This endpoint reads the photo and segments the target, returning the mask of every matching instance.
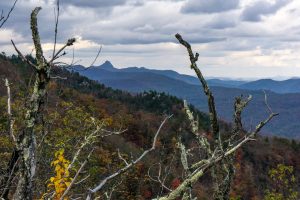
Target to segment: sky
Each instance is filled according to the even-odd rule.
[[[300,77],[300,0],[295,0],[60,0],[60,15],[58,29],[58,46],[63,45],[67,39],[73,37],[78,38],[75,46],[69,49],[62,61],[70,63],[74,55],[75,61],[88,67],[93,61],[101,45],[102,50],[95,64],[99,65],[108,59],[117,68],[137,66],[155,69],[168,69],[177,71],[181,73],[193,75],[193,71],[189,67],[189,59],[185,48],[177,43],[174,35],[179,32],[186,40],[190,42],[194,51],[200,54],[198,64],[206,77],[220,77],[237,79],[264,78],[284,79],[290,77]],[[10,42],[12,38],[24,54],[32,53],[33,48],[29,23],[31,11],[37,6],[42,7],[38,20],[44,51],[48,57],[52,54],[54,35],[55,11],[56,0],[19,0],[14,11],[4,27],[0,28],[0,50],[9,55],[15,53]],[[14,0],[0,0],[0,9],[7,13]]]

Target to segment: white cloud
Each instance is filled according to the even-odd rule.
[[[257,1],[252,4],[248,5],[244,10],[242,14],[242,19],[246,21],[251,21],[255,22],[260,21],[262,20],[264,16],[266,16],[274,14],[279,10],[291,2],[291,0],[277,0],[273,1],[259,0],[261,1]]]
[[[238,8],[240,0],[195,0],[187,0],[183,6],[181,11],[184,13],[215,13],[227,11],[232,10]]]
[[[174,34],[178,32],[191,42],[194,49],[200,53],[199,63],[207,76],[231,76],[240,77],[288,75],[299,72],[300,55],[300,1],[276,0],[232,0],[221,3],[217,0],[210,1],[178,0],[131,0],[71,1],[62,0],[60,20],[58,45],[62,45],[69,38],[75,36],[79,38],[77,43],[74,47],[76,58],[82,60],[82,64],[88,65],[97,53],[99,46],[103,43],[103,49],[99,59],[98,64],[106,60],[110,60],[119,67],[132,66],[143,66],[164,69],[173,69],[185,73],[194,74],[189,68],[188,57],[184,48],[177,44]],[[53,45],[54,33],[54,0],[19,0],[16,8],[4,29],[0,29],[0,47],[8,53],[14,53],[9,40],[14,39],[25,54],[32,51],[32,42],[29,24],[30,11],[36,6],[42,6],[43,10],[39,13],[39,26],[45,52],[50,54]],[[6,11],[11,4],[7,1],[0,1],[0,7]],[[70,49],[65,59],[72,59],[72,49]],[[248,21],[243,20],[244,15],[248,15]],[[252,9],[258,5],[264,5],[257,9]],[[193,9],[189,6],[194,5]]]
[[[8,43],[12,39],[16,42],[21,42],[25,40],[22,36],[23,35],[21,35],[17,33],[13,31],[15,30],[9,29],[1,29],[0,34],[0,44],[4,44]]]

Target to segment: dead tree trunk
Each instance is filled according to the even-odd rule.
[[[26,112],[25,119],[25,128],[22,132],[19,138],[17,146],[19,150],[20,162],[19,169],[20,173],[17,187],[16,191],[14,195],[14,199],[18,199],[23,200],[28,199],[32,199],[33,179],[35,173],[36,167],[35,150],[36,146],[36,142],[34,130],[40,110],[42,104],[43,104],[46,93],[46,86],[50,79],[49,72],[50,68],[44,59],[38,30],[37,25],[37,15],[41,8],[39,7],[32,12],[31,17],[31,27],[33,40],[36,52],[36,56],[37,64],[35,68],[35,80],[33,90],[28,107]]]
[[[35,75],[35,79],[32,92],[30,95],[30,99],[26,108],[25,118],[24,116],[25,127],[20,134],[17,139],[17,143],[9,166],[15,166],[17,161],[19,160],[18,168],[19,172],[18,184],[15,192],[12,199],[19,200],[29,200],[33,199],[33,178],[35,174],[36,166],[36,138],[34,130],[37,123],[37,119],[41,113],[41,109],[47,92],[46,87],[50,80],[50,72],[52,67],[54,66],[53,61],[60,57],[61,52],[67,47],[73,45],[75,39],[73,38],[68,40],[66,44],[58,51],[56,53],[54,52],[53,56],[49,62],[44,57],[39,34],[37,20],[37,16],[42,7],[37,7],[32,11],[31,16],[31,28],[33,41],[36,54],[36,64],[34,64],[24,57],[20,51],[19,51],[12,40],[12,43],[16,51],[23,61],[30,65],[34,70]],[[7,190],[5,196],[8,197],[8,192]]]
[[[181,143],[181,159],[185,171],[188,172],[183,181],[178,187],[165,196],[156,198],[160,200],[174,200],[179,198],[188,199],[193,199],[191,190],[193,185],[204,175],[207,170],[211,170],[212,177],[214,182],[214,200],[225,200],[229,199],[231,184],[234,174],[234,155],[237,149],[238,149],[246,143],[253,140],[259,132],[272,118],[279,114],[271,112],[268,118],[257,125],[255,130],[245,134],[241,137],[239,137],[243,129],[241,119],[241,113],[251,99],[251,96],[245,99],[241,97],[236,98],[234,106],[235,110],[234,117],[234,126],[229,139],[224,142],[220,133],[218,119],[213,95],[207,84],[207,83],[196,63],[198,61],[199,53],[194,54],[190,44],[186,41],[179,34],[175,34],[180,44],[187,48],[191,64],[191,68],[195,71],[207,97],[209,111],[210,123],[214,141],[210,142],[205,136],[198,132],[198,123],[194,119],[193,115],[185,102],[185,108],[187,116],[191,123],[191,129],[196,138],[201,149],[205,149],[205,159],[200,160],[193,164],[189,164],[187,151]]]

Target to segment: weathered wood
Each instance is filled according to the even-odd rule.
[[[19,176],[17,188],[13,198],[17,200],[26,200],[32,199],[33,187],[33,178],[35,174],[36,166],[36,150],[35,152],[36,144],[36,140],[34,130],[37,120],[41,106],[44,102],[44,98],[46,93],[46,86],[49,81],[49,66],[45,62],[39,36],[37,21],[37,16],[42,7],[38,7],[33,10],[31,17],[31,26],[32,34],[34,45],[36,52],[37,68],[35,76],[35,80],[30,100],[25,116],[25,128],[22,132],[19,138],[18,143],[18,147],[20,154],[20,163],[19,168],[20,174]]]
[[[47,92],[46,87],[50,80],[50,71],[53,64],[52,63],[53,57],[49,63],[44,57],[38,29],[37,18],[38,14],[42,7],[36,7],[31,14],[31,19],[30,26],[31,24],[32,37],[36,54],[36,60],[37,64],[35,65],[29,62],[26,63],[30,64],[35,70],[35,79],[33,87],[33,92],[31,93],[29,102],[26,108],[26,112],[24,120],[25,122],[25,127],[19,136],[17,141],[16,150],[18,153],[20,161],[19,168],[19,176],[18,183],[13,199],[18,200],[28,200],[32,199],[33,191],[33,179],[35,174],[36,166],[36,138],[35,134],[34,129],[37,123],[37,119],[41,113],[41,109]],[[65,48],[72,45],[76,41],[73,38],[68,40],[65,46],[58,51],[61,52]],[[24,57],[21,53],[16,47],[12,41],[13,45],[20,57],[24,59]]]
[[[206,95],[209,109],[210,121],[212,132],[214,137],[214,141],[211,145],[208,140],[197,132],[198,130],[197,123],[194,119],[193,115],[189,109],[185,101],[184,105],[188,120],[190,120],[191,130],[198,140],[200,148],[204,150],[207,158],[198,161],[189,166],[185,147],[181,145],[181,156],[183,165],[188,174],[180,185],[166,196],[158,198],[160,200],[174,200],[179,198],[192,199],[191,189],[194,184],[204,175],[206,171],[210,169],[214,184],[214,193],[213,198],[216,200],[228,200],[232,181],[234,174],[234,155],[237,149],[238,149],[246,143],[253,140],[258,133],[271,119],[278,114],[271,112],[268,118],[257,125],[255,130],[250,133],[246,133],[244,137],[237,140],[234,139],[243,131],[241,117],[241,113],[251,99],[251,96],[245,100],[241,97],[236,98],[234,106],[235,107],[234,120],[234,125],[231,136],[228,141],[223,142],[220,134],[217,114],[213,95],[207,84],[207,83],[196,63],[198,59],[199,55],[198,53],[194,54],[190,44],[186,41],[178,34],[174,35],[182,45],[187,49],[190,59],[191,67],[197,75]]]

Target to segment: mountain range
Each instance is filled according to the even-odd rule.
[[[153,137],[162,121],[168,114],[173,114],[162,129],[157,142],[157,149],[151,153],[135,169],[121,176],[122,184],[118,186],[118,190],[111,199],[139,199],[144,200],[156,198],[161,191],[160,185],[149,181],[150,170],[154,163],[160,163],[163,169],[168,169],[168,176],[165,182],[168,186],[173,186],[182,180],[183,168],[181,162],[181,153],[177,146],[178,136],[182,136],[183,141],[187,149],[195,148],[196,143],[194,135],[190,132],[190,124],[185,116],[182,100],[164,93],[148,92],[137,94],[131,94],[125,91],[115,90],[81,75],[77,73],[71,73],[65,69],[56,67],[52,69],[52,77],[59,76],[64,78],[51,79],[47,92],[47,98],[46,109],[43,109],[43,124],[49,131],[46,135],[38,133],[37,138],[38,143],[43,145],[38,151],[40,156],[37,165],[38,172],[35,177],[37,185],[36,193],[38,197],[46,182],[55,171],[51,164],[55,153],[63,147],[66,157],[72,156],[79,146],[95,127],[95,120],[103,120],[108,131],[113,130],[127,130],[121,134],[99,138],[93,145],[94,152],[85,168],[85,172],[79,178],[88,176],[85,182],[76,186],[75,195],[80,191],[86,191],[90,185],[96,185],[102,178],[115,172],[123,163],[117,150],[126,158],[135,158],[152,145]],[[300,173],[300,145],[299,141],[275,137],[261,137],[259,134],[255,141],[247,143],[236,153],[236,170],[232,186],[232,193],[241,199],[263,199],[267,188],[272,184],[271,180],[268,176],[268,171],[280,163],[294,167],[295,177],[299,181]],[[0,54],[0,79],[7,78],[11,83],[11,91],[13,103],[13,113],[16,120],[16,127],[22,128],[22,121],[24,103],[27,99],[28,90],[32,84],[32,68],[22,62],[21,58],[16,56],[7,57]],[[4,84],[0,84],[0,117],[0,172],[7,169],[13,144],[7,133],[7,116],[6,112],[7,96],[7,89]],[[193,186],[199,199],[211,199],[213,184],[209,175],[207,175]],[[163,80],[176,82],[175,88],[179,86],[193,88],[186,91],[195,91],[195,102],[204,107],[206,101],[204,96],[200,95],[199,85],[188,84],[182,81],[165,76]],[[204,134],[208,132],[210,128],[208,115],[192,107],[191,108],[194,114],[199,116],[199,132]],[[218,102],[218,110],[222,110],[219,103],[224,101],[225,96],[220,96],[219,92],[226,92],[232,96],[237,92],[234,88],[227,91],[220,87],[212,87]],[[231,129],[227,123],[220,122],[220,131],[226,135]],[[82,148],[80,159],[84,160],[90,152],[90,148]],[[270,97],[270,104],[275,107],[274,102],[281,103],[281,96]],[[100,67],[96,70],[92,68],[81,72],[86,73],[92,70],[108,73],[110,72]],[[111,75],[117,80],[116,76],[124,74],[118,70]],[[138,83],[149,81],[136,77]],[[151,80],[158,76],[163,76],[158,74],[152,74]],[[228,106],[232,107],[232,99],[228,99]],[[184,89],[180,93],[187,95]],[[198,153],[198,149],[194,149],[194,153]],[[145,73],[144,77],[151,74]],[[281,108],[283,112],[287,108]],[[127,73],[127,78],[131,77]],[[158,89],[158,84],[154,84]],[[294,190],[299,191],[299,187]]]
[[[297,121],[300,117],[300,79],[292,79],[284,81],[275,81],[270,79],[266,79],[249,82],[245,81],[233,80],[209,79],[208,83],[214,94],[216,101],[219,117],[227,122],[231,121],[233,110],[233,103],[236,96],[242,95],[246,96],[250,94],[253,96],[253,100],[246,109],[243,117],[246,127],[250,129],[268,116],[268,110],[265,104],[265,96],[262,90],[266,90],[268,99],[268,103],[274,112],[280,113],[279,117],[270,123],[264,130],[265,134],[270,134],[292,138],[300,138],[300,126]],[[197,78],[192,76],[180,74],[171,70],[155,70],[144,68],[132,67],[120,69],[115,68],[108,60],[105,63],[99,66],[92,67],[87,69],[80,65],[74,66],[73,70],[91,79],[96,80],[110,87],[136,93],[145,91],[154,90],[171,94],[186,100],[190,103],[194,105],[202,111],[208,111],[207,107],[206,98],[204,94]]]
[[[252,90],[269,90],[273,92],[282,94],[289,93],[300,93],[300,78],[293,78],[281,81],[269,79],[263,79],[252,81],[238,80],[226,79],[212,78],[208,78],[208,82],[210,86],[218,86],[223,87],[243,89]],[[105,61],[102,65],[89,68],[86,72],[81,73],[84,74],[88,74],[90,77],[95,72],[97,77],[99,77],[95,79],[111,79],[110,75],[106,73],[104,75],[103,73],[99,74],[99,70],[105,70],[111,72],[129,72],[132,74],[122,75],[122,78],[126,77],[130,77],[134,73],[149,73],[166,76],[167,77],[185,82],[189,84],[195,85],[199,85],[199,81],[196,77],[188,75],[183,74],[179,74],[178,72],[171,70],[162,70],[148,69],[144,67],[131,67],[119,69],[114,67],[110,61]],[[85,71],[85,67],[78,65],[73,69],[80,71]]]

